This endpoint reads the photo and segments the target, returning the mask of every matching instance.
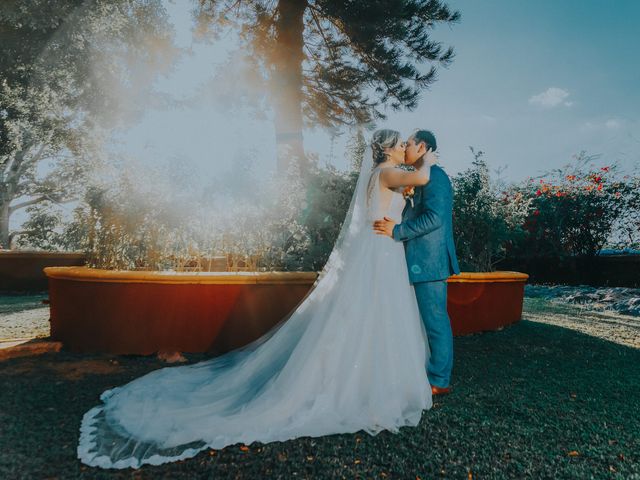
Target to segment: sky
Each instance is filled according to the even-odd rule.
[[[440,72],[439,78],[414,112],[389,116],[389,125],[397,125],[402,131],[418,126],[433,129],[440,141],[442,161],[455,173],[465,168],[471,159],[468,145],[484,150],[487,161],[494,167],[506,167],[505,176],[515,180],[535,175],[567,163],[574,154],[584,150],[591,154],[601,154],[604,165],[617,160],[630,170],[640,161],[640,64],[636,49],[640,43],[640,32],[636,25],[640,17],[640,2],[630,0],[613,2],[591,0],[577,1],[450,0],[449,5],[462,13],[461,22],[451,27],[439,28],[433,33],[435,39],[454,46],[457,55],[453,65]]]

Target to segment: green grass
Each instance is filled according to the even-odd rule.
[[[556,326],[524,321],[502,331],[457,338],[453,385],[454,394],[438,398],[417,428],[403,428],[400,434],[382,433],[374,437],[363,433],[304,439],[266,445],[254,444],[244,453],[236,444],[212,455],[206,451],[192,459],[156,467],[146,466],[139,470],[102,470],[84,466],[75,458],[80,420],[85,411],[97,404],[100,392],[165,365],[152,357],[80,355],[63,352],[34,358],[18,358],[0,363],[0,479],[27,478],[161,478],[182,479],[205,478],[381,478],[420,479],[445,478],[467,479],[470,471],[474,478],[530,478],[537,479],[640,478],[640,351]],[[196,361],[204,357],[189,354],[189,360]]]

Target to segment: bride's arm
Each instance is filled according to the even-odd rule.
[[[417,170],[412,172],[403,170],[398,168],[383,168],[380,174],[380,180],[384,187],[390,188],[420,186],[426,185],[429,182],[431,166],[435,164],[436,156],[430,149],[426,154],[421,166]]]

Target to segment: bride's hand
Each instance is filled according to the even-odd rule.
[[[431,166],[435,165],[437,161],[437,158],[435,154],[431,148],[429,148],[429,149],[425,155],[425,164],[430,167]]]

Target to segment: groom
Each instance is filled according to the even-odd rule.
[[[410,280],[414,287],[421,316],[426,329],[431,354],[427,366],[428,379],[434,395],[448,393],[453,360],[453,337],[447,309],[447,278],[454,273],[459,273],[453,238],[452,219],[453,190],[448,176],[440,166],[433,165],[430,172],[430,181],[423,187],[416,187],[411,202],[407,202],[402,215],[402,223],[397,224],[391,219],[386,217],[373,223],[376,234],[387,235],[395,240],[404,242],[406,257]],[[408,140],[405,152],[405,163],[418,167],[429,149],[435,151],[437,146],[435,137],[432,132],[425,130],[417,130]]]

